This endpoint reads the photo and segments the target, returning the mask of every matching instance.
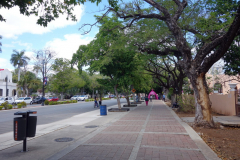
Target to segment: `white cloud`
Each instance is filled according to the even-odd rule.
[[[17,44],[21,46],[23,46],[28,50],[30,50],[32,48],[32,44],[30,43],[23,43],[20,41],[15,41],[11,43],[16,44]]]
[[[11,38],[16,39],[18,35],[20,35],[24,33],[41,34],[49,32],[57,28],[62,28],[69,25],[74,25],[78,22],[79,22],[83,14],[84,8],[83,6],[75,6],[74,9],[73,14],[75,14],[78,21],[76,22],[70,20],[66,20],[66,15],[60,15],[57,19],[53,21],[48,24],[48,27],[44,27],[37,24],[36,24],[38,17],[34,15],[29,16],[25,16],[21,14],[20,15],[19,9],[18,7],[14,7],[10,9],[1,8],[0,13],[6,20],[6,22],[0,22],[0,27],[1,35],[5,38]]]
[[[91,39],[92,40],[94,39],[90,37],[84,38],[83,37],[83,36],[79,34],[66,34],[65,36],[64,34],[64,39],[61,39],[57,38],[52,41],[47,42],[45,46],[47,48],[49,48],[53,50],[57,53],[57,58],[64,58],[71,59],[73,54],[74,53],[76,52],[80,45],[85,45],[89,43],[90,43]]]
[[[12,44],[3,44],[3,47],[12,48],[15,46]]]
[[[0,69],[6,69],[13,70],[14,68],[12,65],[9,60],[2,58],[0,58]]]
[[[35,55],[34,52],[30,51],[26,51],[25,54],[25,56],[29,57],[30,59]]]

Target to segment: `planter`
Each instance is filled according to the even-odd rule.
[[[131,104],[141,104],[143,102],[131,102]]]
[[[120,109],[116,108],[112,108],[107,110],[109,111],[107,112],[127,112],[131,109],[126,108],[122,108]]]
[[[237,83],[231,83],[229,84],[230,88],[230,91],[235,91],[235,86],[236,88]]]
[[[127,105],[123,105],[123,107],[137,107],[137,105],[129,105],[131,106]]]

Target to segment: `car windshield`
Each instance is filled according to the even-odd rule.
[[[41,98],[36,98],[36,100],[37,100]]]
[[[25,98],[19,98],[16,100],[23,100]]]
[[[76,95],[72,96],[75,97],[79,97]]]
[[[53,97],[49,97],[48,99],[53,99]]]
[[[84,95],[79,96],[82,97],[84,97]]]
[[[4,100],[4,98],[0,98],[0,100]]]

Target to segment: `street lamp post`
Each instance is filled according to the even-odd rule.
[[[7,88],[8,82],[8,74],[6,77],[6,98],[8,95],[8,89],[7,91],[8,86]]]
[[[43,55],[41,61],[42,59],[42,66],[43,64],[42,69],[43,80],[42,91],[42,99],[44,96],[44,84],[45,86],[44,81],[44,76],[45,70],[44,69],[44,65],[46,61],[46,55],[44,58]],[[42,106],[44,106],[44,101],[42,101]],[[49,54],[48,57],[49,59],[51,56],[51,54]],[[37,55],[37,59],[39,59],[39,55]]]

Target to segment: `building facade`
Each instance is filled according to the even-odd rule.
[[[2,97],[8,96],[12,97],[16,95],[17,85],[17,84],[12,82],[12,73],[7,69],[2,70],[1,68],[0,75],[0,96],[4,96]]]

